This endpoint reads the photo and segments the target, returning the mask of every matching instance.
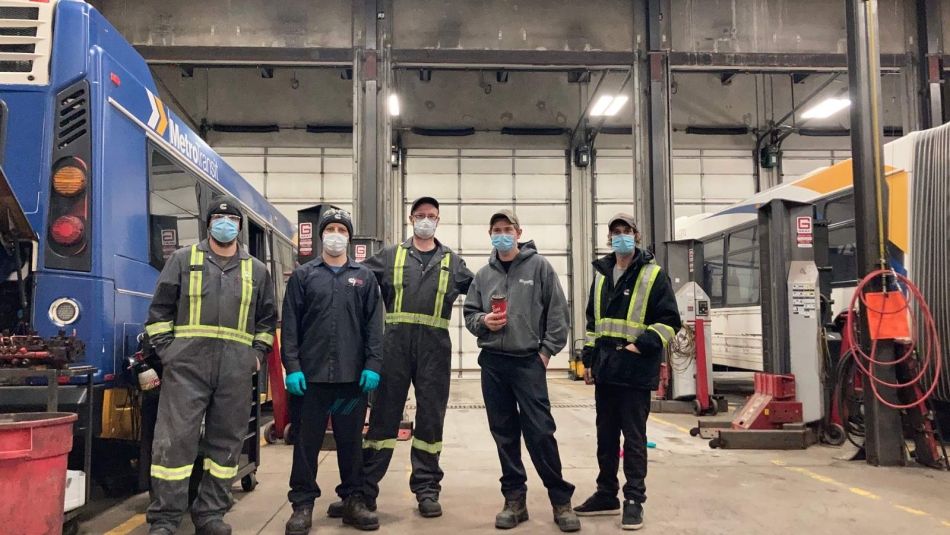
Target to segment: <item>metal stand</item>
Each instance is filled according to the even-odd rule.
[[[85,475],[85,504],[64,514],[64,524],[69,524],[78,516],[89,503],[92,479],[91,474],[91,460],[94,417],[93,386],[93,377],[99,370],[91,366],[79,366],[65,369],[42,369],[0,368],[0,384],[8,386],[19,381],[27,384],[31,380],[45,379],[47,392],[46,407],[47,412],[59,412],[59,389],[70,385],[60,385],[59,379],[85,376],[86,380],[84,387],[86,391],[84,409],[86,413],[84,427],[82,418],[77,422],[76,426],[81,433],[83,442],[82,469]]]

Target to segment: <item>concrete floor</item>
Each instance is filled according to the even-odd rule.
[[[837,534],[950,533],[950,473],[920,468],[872,468],[863,463],[842,461],[849,453],[846,449],[819,447],[793,452],[725,451],[708,449],[706,441],[687,435],[696,420],[689,415],[652,415],[649,425],[649,437],[658,447],[650,452],[646,531],[669,534]],[[481,404],[480,386],[476,381],[454,381],[447,419],[442,460],[446,474],[441,502],[447,514],[439,519],[423,519],[415,512],[415,502],[409,490],[409,443],[400,442],[388,476],[383,480],[379,506],[381,533],[494,533],[493,517],[502,504],[498,481],[500,467],[483,408],[464,408],[464,404]],[[596,473],[593,390],[581,383],[551,378],[550,389],[565,477],[576,485],[575,506],[594,491]],[[263,447],[263,465],[257,474],[261,485],[252,493],[234,492],[238,503],[227,517],[237,534],[281,534],[291,511],[285,499],[292,449],[282,444]],[[146,534],[143,513],[147,504],[145,494],[121,502],[82,524],[83,533]],[[322,453],[318,479],[325,495],[317,503],[313,533],[356,533],[323,515],[340,477],[333,452]],[[532,519],[512,532],[525,533],[556,533],[545,491],[524,453],[529,470],[529,511]],[[582,519],[584,533],[618,533],[618,517]],[[194,532],[187,521],[179,532]]]

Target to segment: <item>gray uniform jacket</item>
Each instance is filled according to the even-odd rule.
[[[201,346],[202,341],[212,339],[231,345],[253,348],[258,359],[262,359],[273,345],[277,319],[273,284],[265,265],[240,246],[237,256],[222,266],[213,260],[207,240],[203,240],[195,246],[182,248],[173,253],[162,270],[150,307],[145,329],[163,361],[172,353],[187,352],[197,356],[211,348]]]
[[[478,346],[486,350],[513,356],[532,356],[541,353],[549,357],[561,351],[567,343],[569,330],[569,307],[558,278],[551,264],[538,253],[533,241],[519,244],[520,251],[507,272],[497,256],[497,251],[493,251],[488,265],[479,270],[469,290],[463,309],[467,328],[478,338]],[[494,294],[507,296],[508,318],[507,325],[499,331],[491,332],[482,322],[482,318],[491,311],[491,298]]]

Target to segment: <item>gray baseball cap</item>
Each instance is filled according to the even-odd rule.
[[[516,229],[520,229],[520,223],[518,218],[512,210],[506,209],[501,210],[497,211],[491,216],[490,221],[490,229],[496,221],[503,218],[508,220]]]

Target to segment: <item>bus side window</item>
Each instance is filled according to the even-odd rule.
[[[755,226],[730,234],[728,248],[726,275],[727,280],[725,297],[727,306],[753,305],[758,303],[759,297],[759,260],[757,235]]]
[[[276,295],[278,310],[281,311],[287,281],[294,269],[294,255],[293,248],[291,244],[274,235],[273,237],[274,253],[274,264],[278,273],[272,273],[272,277],[276,284]]]
[[[200,210],[199,206],[197,180],[194,176],[157,150],[152,149],[149,165],[149,238],[150,248],[149,261],[151,265],[160,270],[173,252],[179,248],[189,246],[200,241]]]
[[[712,307],[721,307],[723,304],[723,252],[724,240],[720,238],[703,243],[703,253],[704,257],[703,274],[703,288],[709,295]]]
[[[829,260],[832,270],[832,285],[854,285],[859,279],[858,275],[856,251],[856,234],[854,222],[839,226],[829,230]]]

